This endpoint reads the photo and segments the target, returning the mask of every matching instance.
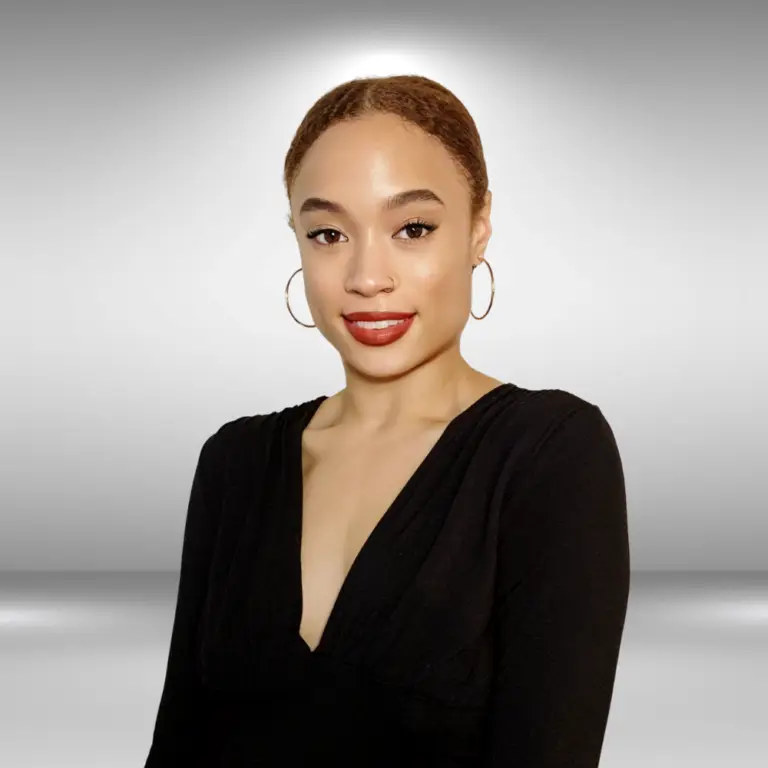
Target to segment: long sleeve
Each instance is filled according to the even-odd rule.
[[[493,768],[598,768],[610,707],[629,594],[630,564],[625,486],[622,464],[612,430],[598,407],[588,403],[571,413],[551,430],[531,459],[521,483],[505,500],[499,537],[497,599],[494,624],[496,653],[487,764]]]
[[[164,684],[155,723],[152,742],[144,768],[170,768],[174,766],[193,766],[195,757],[200,756],[204,701],[198,666],[199,623],[206,593],[210,563],[215,539],[219,504],[217,460],[218,446],[215,433],[206,440],[200,452],[190,491],[183,539],[179,583]]]

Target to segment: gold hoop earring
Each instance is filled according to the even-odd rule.
[[[488,261],[484,257],[481,263],[485,263],[489,270],[491,278],[491,298],[487,309],[485,313],[479,317],[474,314],[470,307],[470,312],[475,319],[480,320],[486,317],[490,311],[493,304],[495,293],[495,280],[493,271]],[[472,270],[474,273],[474,269],[479,265],[473,265]]]
[[[313,324],[309,325],[304,323],[299,320],[298,319],[291,310],[289,298],[289,289],[291,282],[295,275],[302,271],[303,268],[299,268],[292,274],[287,283],[285,289],[285,298],[287,307],[289,312],[291,316],[296,322],[304,327],[310,328],[314,328],[317,326]]]

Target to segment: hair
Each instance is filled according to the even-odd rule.
[[[335,124],[377,113],[393,114],[414,125],[440,141],[468,182],[470,190],[470,213],[473,221],[483,205],[488,186],[487,171],[482,144],[475,122],[464,104],[447,88],[434,80],[418,75],[396,75],[352,79],[333,88],[320,97],[310,108],[297,129],[284,161],[284,185],[289,198],[303,158],[315,141],[329,128]]]

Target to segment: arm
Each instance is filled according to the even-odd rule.
[[[152,742],[144,768],[166,768],[195,765],[194,760],[200,753],[204,703],[197,662],[199,620],[206,594],[210,562],[216,534],[218,506],[220,502],[218,487],[216,435],[212,435],[205,442],[200,452],[190,491],[183,539],[179,583],[164,684],[155,723]]]
[[[557,425],[539,448],[518,488],[509,492],[500,529],[497,598],[495,618],[496,661],[489,736],[489,767],[498,768],[598,768],[607,723],[629,593],[630,567],[626,502],[623,469],[613,433],[599,408],[590,404],[571,414]]]

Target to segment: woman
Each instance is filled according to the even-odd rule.
[[[473,269],[482,263],[491,231],[491,200],[480,138],[468,111],[448,89],[422,76],[357,79],[332,89],[311,108],[298,130],[285,160],[285,181],[302,270],[313,323],[302,322],[287,305],[295,320],[320,332],[340,354],[347,384],[340,392],[267,414],[244,416],[225,424],[203,444],[192,486],[184,535],[179,588],[165,681],[146,768],[178,766],[338,766],[487,766],[531,768],[597,767],[612,695],[629,591],[629,557],[624,477],[613,432],[597,406],[562,390],[529,390],[477,372],[460,356],[460,337],[470,312]]]

